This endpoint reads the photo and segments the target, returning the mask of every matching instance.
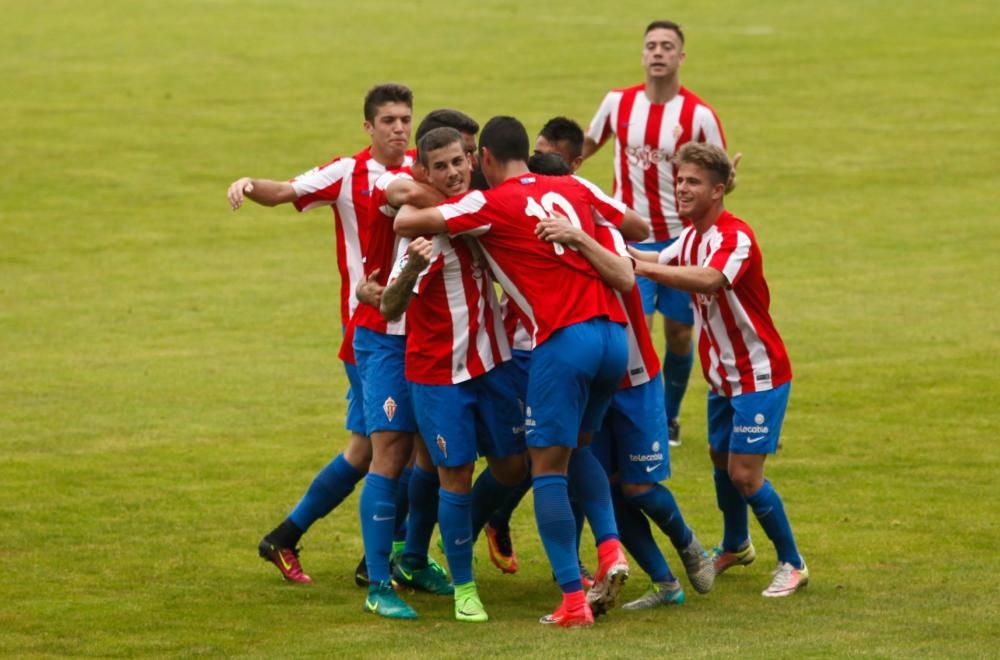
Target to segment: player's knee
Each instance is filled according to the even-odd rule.
[[[497,482],[508,487],[514,487],[521,483],[527,475],[527,464],[523,455],[519,455],[506,457],[502,459],[491,459],[489,462],[489,468]]]
[[[626,497],[637,497],[652,490],[655,484],[651,483],[634,484],[626,483],[622,483],[620,486],[623,493]]]
[[[365,436],[354,433],[344,453],[345,460],[356,470],[363,473],[367,471],[371,462],[372,456],[372,449],[370,440]]]
[[[728,473],[728,463],[729,457],[728,452],[718,452],[709,448],[709,453],[714,467],[720,470],[727,471]]]
[[[692,347],[693,327],[670,319],[665,319],[665,327],[668,350],[677,355],[685,355],[691,351]]]
[[[453,467],[442,467],[438,468],[439,478],[443,489],[453,493],[466,494],[471,491],[472,483],[472,477],[474,470],[474,464],[470,464]]]
[[[762,475],[757,475],[754,471],[736,468],[731,466],[729,470],[730,480],[738,492],[745,498],[749,497],[759,490],[763,482]]]

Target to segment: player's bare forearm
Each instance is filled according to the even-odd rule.
[[[396,280],[389,285],[382,293],[380,311],[383,317],[388,321],[394,321],[400,318],[406,310],[412,296],[412,291],[420,271],[413,272],[405,267]]]
[[[648,251],[640,250],[632,246],[628,246],[628,253],[638,262],[658,263],[658,259],[659,253],[654,251]]]
[[[585,161],[600,149],[602,145],[598,143],[590,137],[586,137],[583,145],[581,154],[584,161]]]
[[[231,207],[236,210],[242,206],[244,199],[250,199],[259,204],[272,207],[277,205],[293,201],[298,197],[291,183],[264,179],[256,179],[248,177],[243,177],[232,183],[227,192],[227,197]]]
[[[647,261],[636,261],[635,274],[658,282],[672,288],[689,292],[707,294],[713,293],[726,284],[725,276],[720,271],[710,267],[694,266],[674,266],[651,263]]]
[[[397,208],[408,205],[418,208],[427,208],[445,200],[443,195],[430,185],[407,179],[396,179],[386,189],[386,196],[390,205]]]
[[[651,223],[647,220],[631,209],[627,209],[625,213],[622,221],[618,229],[624,238],[630,241],[641,241],[649,237]]]
[[[624,292],[631,290],[635,283],[635,275],[629,258],[616,254],[605,248],[586,232],[572,225],[563,218],[550,218],[539,221],[536,227],[536,233],[541,239],[555,243],[559,243],[577,250],[587,259],[605,282],[614,289]]]
[[[447,224],[439,209],[434,207],[423,209],[418,209],[409,205],[404,205],[398,212],[394,221],[394,231],[399,235],[405,237],[414,237],[427,234],[438,234],[447,232]]]
[[[356,291],[356,296],[359,302],[364,303],[379,308],[381,300],[385,287],[379,284],[377,279],[381,269],[376,269],[364,279],[357,284]]]

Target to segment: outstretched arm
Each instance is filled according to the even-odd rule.
[[[397,278],[386,287],[382,293],[380,310],[384,318],[389,321],[395,321],[404,313],[412,296],[414,286],[420,273],[426,268],[432,255],[433,242],[422,237],[417,237],[407,246],[407,262],[400,272]]]
[[[445,199],[443,195],[430,185],[402,177],[398,177],[387,186],[385,190],[387,200],[392,207],[399,208],[405,205],[409,205],[419,208],[425,208],[437,204]]]
[[[231,184],[228,189],[227,196],[230,205],[233,210],[237,210],[242,206],[244,199],[248,198],[261,205],[272,207],[277,205],[294,201],[298,197],[291,183],[264,179],[255,179],[248,177],[242,177]]]
[[[565,216],[557,215],[539,221],[535,229],[536,235],[543,240],[564,245],[578,250],[591,264],[606,283],[613,288],[622,292],[630,291],[635,284],[635,276],[630,258],[618,255],[605,248],[586,232],[572,225]]]
[[[398,212],[394,221],[394,231],[399,235],[405,237],[414,237],[429,234],[439,234],[447,232],[447,224],[443,215],[437,207],[418,209],[405,204]]]
[[[584,161],[585,161],[600,149],[602,145],[590,137],[585,137],[581,155]]]
[[[673,266],[637,260],[635,271],[636,275],[643,276],[673,288],[689,292],[707,294],[713,293],[727,284],[727,280],[721,271],[711,267],[699,266]]]

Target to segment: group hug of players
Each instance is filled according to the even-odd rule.
[[[531,148],[525,127],[515,117],[495,116],[482,126],[456,109],[433,110],[417,126],[415,155],[410,147],[413,95],[404,85],[374,86],[364,100],[364,125],[372,144],[352,157],[338,158],[286,182],[240,177],[227,191],[234,210],[247,198],[268,206],[291,202],[300,211],[327,204],[334,209],[345,339],[340,352],[351,384],[347,415],[349,446],[320,471],[290,515],[260,541],[259,552],[293,582],[308,583],[296,550],[301,536],[364,481],[359,508],[365,553],[355,579],[368,589],[364,610],[384,617],[407,619],[418,615],[397,593],[394,584],[454,597],[456,620],[476,623],[489,620],[473,576],[473,546],[484,531],[494,565],[510,574],[518,569],[509,529],[510,515],[529,489],[533,492],[535,522],[563,602],[540,622],[568,627],[586,626],[615,605],[630,570],[624,547],[651,579],[648,591],[622,608],[643,609],[685,602],[685,593],[652,536],[650,520],[669,537],[696,592],[710,592],[717,574],[756,559],[747,524],[750,509],[776,548],[777,567],[763,596],[788,596],[808,583],[808,575],[778,493],[764,477],[764,460],[777,449],[791,382],[790,361],[771,319],[760,250],[750,228],[723,207],[734,173],[715,112],[678,83],[685,37],[676,23],[656,20],[644,31],[644,84],[608,93],[586,132],[565,117],[549,121]],[[665,481],[670,475],[669,445],[679,443],[677,412],[691,366],[691,327],[697,330],[699,356],[709,387],[708,436],[724,530],[721,544],[707,552],[687,524]],[[582,161],[614,136],[615,196],[572,174]],[[585,519],[597,544],[597,570],[591,577],[580,558],[580,531]],[[668,344],[663,370],[649,331],[655,310],[666,316]],[[427,556],[436,524],[450,573]],[[485,456],[488,466],[473,480],[476,458]]]

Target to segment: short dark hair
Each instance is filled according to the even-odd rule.
[[[574,159],[581,156],[584,142],[584,134],[582,128],[573,120],[562,116],[558,116],[549,120],[540,131],[540,135],[551,143],[555,143],[564,141],[569,144],[572,158]]]
[[[461,133],[474,135],[479,132],[480,126],[474,119],[462,112],[452,109],[444,108],[434,110],[426,115],[420,123],[417,129],[415,138],[418,142],[427,133],[435,128],[448,127],[455,129]]]
[[[430,130],[417,141],[418,158],[420,163],[426,167],[428,164],[428,152],[436,150],[448,146],[454,143],[462,144],[462,137],[458,130],[447,126],[443,126]]]
[[[674,31],[680,39],[682,46],[685,42],[685,38],[683,33],[679,24],[669,20],[655,20],[648,25],[644,33],[645,36],[651,31],[657,29],[665,29]]]
[[[529,157],[529,140],[527,132],[523,124],[515,118],[510,116],[495,116],[489,120],[482,130],[479,140],[479,149],[488,148],[495,159],[501,164],[518,160],[527,162]]]
[[[412,109],[413,99],[412,91],[404,85],[395,83],[386,83],[372,87],[365,96],[363,109],[365,118],[368,122],[374,120],[378,108],[386,103],[393,102],[403,103]]]
[[[676,168],[683,164],[692,164],[706,171],[713,180],[714,184],[722,183],[728,186],[733,172],[732,164],[726,152],[720,147],[708,143],[688,142],[674,155],[672,160]]]
[[[542,153],[535,152],[528,160],[528,168],[533,173],[542,175],[559,176],[568,175],[572,173],[570,167],[559,154],[554,152]]]

